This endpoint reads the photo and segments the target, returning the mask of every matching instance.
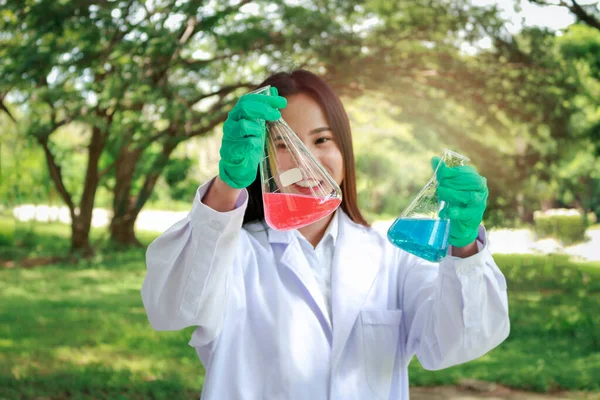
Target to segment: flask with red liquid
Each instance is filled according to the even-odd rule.
[[[267,121],[264,154],[260,167],[265,219],[269,226],[277,230],[289,230],[301,228],[319,220],[334,212],[341,203],[342,197],[341,190],[333,179],[320,164],[284,120],[280,119],[272,122]],[[258,89],[254,93],[270,95],[269,86]]]

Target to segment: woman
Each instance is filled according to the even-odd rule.
[[[506,282],[488,250],[481,221],[487,197],[486,181],[470,167],[439,168],[440,198],[456,205],[448,210],[451,226],[449,255],[439,264],[429,263],[395,247],[367,225],[357,206],[354,163],[349,122],[340,99],[324,81],[308,71],[275,74],[260,85],[276,87],[271,96],[253,94],[243,95],[224,122],[219,175],[199,188],[189,216],[172,227],[151,244],[147,253],[148,270],[141,293],[150,322],[156,330],[177,330],[190,326],[197,326],[191,340],[206,370],[202,399],[346,399],[408,399],[408,364],[415,353],[425,369],[437,370],[477,358],[501,343],[509,333]],[[281,115],[343,190],[343,202],[337,212],[297,231],[276,231],[265,225],[257,167],[262,156],[265,120],[277,120]]]

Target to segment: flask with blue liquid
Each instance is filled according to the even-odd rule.
[[[468,158],[450,150],[445,150],[438,165],[429,181],[421,190],[410,204],[401,214],[390,227],[387,234],[388,240],[396,246],[419,257],[431,262],[439,262],[446,256],[448,248],[448,240],[450,225],[449,219],[440,218],[440,213],[447,204],[443,201],[439,201],[437,195],[438,182],[436,177],[439,166],[443,161],[448,167],[462,166],[469,162]]]

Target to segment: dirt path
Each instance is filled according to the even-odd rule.
[[[567,392],[551,394],[543,394],[518,391],[494,384],[487,384],[487,386],[480,388],[470,388],[466,386],[462,387],[449,386],[431,387],[426,388],[420,387],[412,387],[410,390],[410,399],[413,400],[548,400],[552,399],[561,400],[573,400],[577,399],[594,400],[600,400],[600,393],[588,394],[590,393],[581,393]]]

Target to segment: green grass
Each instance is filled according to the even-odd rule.
[[[106,245],[102,230],[92,234],[101,249],[93,259],[74,264],[63,263],[31,268],[0,268],[0,399],[199,399],[203,380],[203,369],[193,349],[187,345],[193,328],[178,332],[154,332],[147,322],[139,292],[144,273],[144,248],[118,252]],[[505,273],[508,282],[512,328],[510,337],[496,349],[476,361],[437,372],[423,371],[416,360],[410,365],[411,385],[455,384],[462,378],[473,378],[501,383],[512,387],[537,391],[551,391],[555,389],[600,391],[600,286],[600,263],[572,263],[565,257],[499,256],[495,259]],[[0,260],[9,255],[23,257],[30,253],[39,256],[55,255],[69,248],[68,227],[53,225],[35,225],[33,230],[15,229],[13,222],[0,220]],[[147,244],[154,235],[145,235],[141,240]]]
[[[558,389],[599,391],[600,384],[600,323],[600,263],[572,263],[565,257],[552,256],[496,255],[495,259],[505,274],[509,289],[509,302],[511,322],[511,333],[508,339],[496,349],[476,361],[444,370],[433,372],[424,371],[415,360],[410,367],[411,383],[415,385],[429,385],[455,383],[466,377],[501,383],[516,388],[543,392]]]
[[[29,258],[46,257],[63,257],[69,253],[71,232],[69,225],[54,223],[45,223],[32,221],[28,222],[20,222],[10,218],[0,217],[0,260],[13,260],[17,261]],[[90,234],[92,244],[105,252],[115,250],[108,241],[109,238],[107,228],[92,228]],[[148,244],[158,235],[152,232],[140,231],[136,234],[141,243]]]

